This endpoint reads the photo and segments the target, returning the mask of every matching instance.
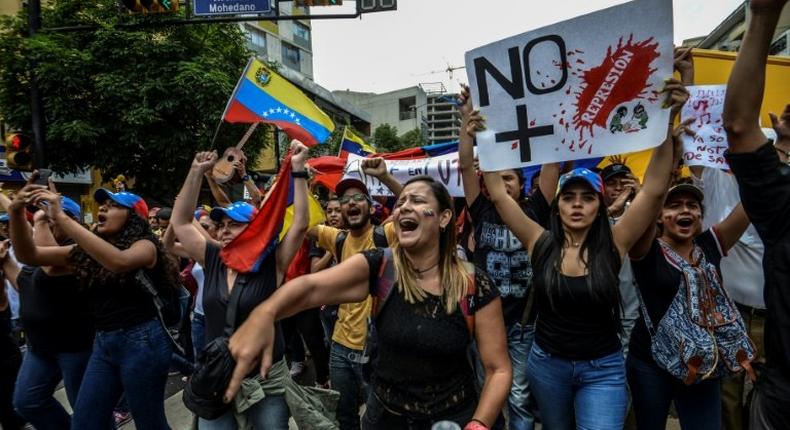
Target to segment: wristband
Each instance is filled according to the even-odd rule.
[[[297,178],[308,179],[309,177],[307,171],[303,170],[301,171],[292,171],[291,173],[291,177],[293,178]]]
[[[469,422],[468,422],[464,428],[464,430],[489,430],[489,428],[485,424],[480,421],[476,419],[473,419]]]

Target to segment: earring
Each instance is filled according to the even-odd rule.
[[[446,228],[446,226],[441,226],[440,229],[441,233],[444,233]]]

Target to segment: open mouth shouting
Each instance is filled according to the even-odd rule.
[[[420,223],[414,219],[410,218],[401,218],[397,221],[401,231],[405,233],[410,233],[417,229]]]

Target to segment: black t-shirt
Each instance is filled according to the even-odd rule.
[[[632,260],[632,267],[636,283],[652,323],[656,329],[677,294],[681,280],[682,272],[669,264],[663,254],[660,244],[656,238],[647,254],[641,260]],[[646,327],[641,311],[631,336],[629,347],[629,353],[639,359],[650,363],[654,362],[651,351],[651,339]],[[708,229],[693,240],[700,247],[707,261],[713,264],[719,271],[720,262],[724,254],[715,235],[715,229]]]
[[[374,376],[374,393],[389,409],[418,418],[435,416],[477,397],[474,380],[474,374],[467,357],[467,350],[471,337],[462,312],[459,307],[450,315],[445,313],[442,298],[430,295],[421,303],[408,304],[395,285],[387,301],[376,317],[376,325],[378,336],[378,359]],[[476,298],[470,311],[476,312],[498,297],[498,292],[487,275],[479,269],[475,271]],[[368,261],[371,280],[371,294],[375,294],[376,283],[383,252],[380,248],[363,252]]]
[[[219,247],[207,243],[206,248],[204,272],[205,273],[203,303],[205,318],[207,344],[216,338],[222,336],[224,331],[227,308],[230,296],[227,281],[227,268],[221,259]],[[243,323],[257,306],[271,296],[277,290],[276,273],[276,252],[273,251],[266,257],[257,273],[238,274],[235,283],[234,288],[242,287],[236,318],[236,327]],[[284,345],[280,323],[275,324],[275,343],[273,355],[274,362],[278,361],[283,357]],[[242,278],[246,279],[244,285],[239,284]]]
[[[26,334],[28,346],[38,354],[49,354],[84,351],[91,348],[94,335],[94,318],[87,292],[83,290],[77,277],[73,275],[53,276],[47,275],[42,268],[26,266],[22,269],[17,278],[20,298],[20,321]]]
[[[501,297],[505,324],[509,327],[521,320],[526,303],[528,290],[532,284],[533,271],[527,249],[521,243],[502,220],[492,202],[481,192],[469,208],[475,228],[475,250],[473,254],[473,261],[476,266],[484,269],[498,289]],[[520,204],[525,214],[538,223],[544,226],[548,223],[550,208],[542,193],[538,191]]]
[[[570,360],[593,360],[612,354],[622,347],[618,336],[619,328],[612,304],[602,302],[593,297],[587,284],[588,280],[586,276],[570,276],[560,275],[560,285],[550,301],[547,281],[539,270],[534,278],[535,294],[535,305],[537,312],[535,342],[545,351],[558,357]],[[551,240],[548,232],[545,232],[536,246],[538,250],[542,241]],[[543,255],[535,255],[534,261],[541,261],[547,257]],[[617,283],[610,288],[620,288]],[[547,246],[544,252],[551,250]]]
[[[765,279],[764,297],[767,308],[767,316],[765,324],[765,345],[766,365],[760,376],[759,384],[764,395],[762,400],[763,410],[775,429],[790,429],[790,351],[790,166],[781,163],[773,146],[770,142],[751,153],[725,154],[738,182],[743,205],[764,244],[765,250],[763,260]]]
[[[94,283],[89,289],[89,294],[94,309],[95,327],[97,331],[110,331],[132,327],[156,318],[157,314],[151,297],[136,280],[134,271],[121,277],[121,281]],[[146,270],[153,283],[157,285],[161,281],[155,272]]]

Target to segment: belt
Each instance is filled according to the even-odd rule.
[[[742,315],[746,314],[747,315],[761,317],[765,318],[768,314],[766,309],[757,308],[746,305],[741,304],[736,302],[737,309],[738,308]]]

